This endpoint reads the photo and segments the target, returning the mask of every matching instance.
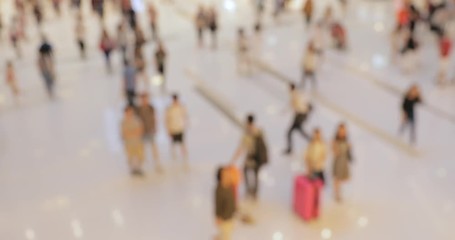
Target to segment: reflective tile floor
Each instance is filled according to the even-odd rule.
[[[263,34],[253,38],[255,68],[251,77],[237,75],[235,48],[237,27],[244,26],[250,36],[254,18],[250,0],[199,1],[195,0],[156,1],[160,14],[160,33],[168,51],[168,86],[171,91],[179,92],[190,114],[190,127],[187,134],[190,156],[190,169],[185,169],[181,160],[172,160],[162,120],[157,138],[164,167],[164,174],[156,173],[149,151],[145,166],[146,176],[141,179],[132,178],[129,174],[120,138],[119,127],[124,102],[121,90],[121,63],[118,54],[114,55],[114,74],[105,73],[102,53],[97,49],[100,32],[99,21],[88,9],[88,1],[83,1],[88,31],[88,59],[80,61],[74,36],[74,14],[65,6],[62,17],[58,18],[47,4],[44,30],[55,47],[58,73],[57,100],[48,101],[36,64],[36,52],[39,40],[32,18],[29,19],[28,41],[23,44],[24,58],[14,61],[22,96],[16,104],[3,80],[5,60],[15,58],[5,34],[0,43],[0,206],[0,240],[54,240],[71,239],[110,240],[196,240],[213,239],[216,229],[213,214],[213,195],[216,167],[229,161],[239,143],[241,131],[225,114],[214,107],[213,102],[222,102],[228,114],[241,119],[249,112],[256,113],[259,125],[265,130],[271,153],[271,161],[260,174],[261,188],[260,201],[256,203],[242,202],[242,209],[251,213],[256,222],[253,226],[236,222],[233,240],[255,240],[344,239],[348,240],[419,239],[455,240],[455,167],[453,151],[455,144],[455,86],[440,88],[434,85],[437,57],[434,39],[422,32],[421,67],[414,73],[405,76],[395,64],[389,62],[389,34],[393,26],[393,1],[350,0],[347,12],[343,14],[336,0],[316,0],[316,17],[320,18],[324,6],[333,5],[335,18],[342,19],[349,31],[349,51],[341,53],[328,48],[318,72],[319,84],[317,93],[307,93],[316,108],[305,128],[320,127],[327,142],[332,138],[336,125],[341,121],[347,122],[354,151],[353,177],[344,187],[345,201],[340,204],[334,202],[330,182],[323,194],[322,216],[317,222],[305,223],[296,217],[291,208],[293,178],[302,171],[302,152],[308,143],[295,137],[299,150],[294,156],[281,156],[285,141],[285,133],[292,116],[290,112],[282,113],[288,104],[286,80],[298,81],[300,74],[300,62],[310,31],[303,24],[299,9],[302,1],[295,1],[295,6],[277,21],[269,17],[272,5],[268,5]],[[397,137],[402,92],[414,81],[421,86],[425,102],[418,110],[418,144],[414,147],[407,146],[407,137]],[[214,3],[219,11],[220,27],[218,50],[197,47],[192,16],[200,2]],[[143,87],[154,91],[153,100],[161,120],[163,111],[170,101],[168,95],[160,93],[153,83],[155,75],[152,58],[154,44],[150,42],[145,49],[149,77]],[[105,24],[113,34],[119,18],[108,3]],[[1,0],[0,6],[6,25],[12,13],[12,0]],[[145,27],[147,22],[142,0],[134,0],[141,22]],[[212,94],[213,98],[204,98],[196,88],[197,83]]]

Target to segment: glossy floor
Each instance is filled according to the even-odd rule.
[[[49,5],[44,30],[56,47],[58,79],[57,101],[47,100],[35,63],[38,40],[32,18],[29,22],[29,40],[23,44],[24,57],[14,62],[23,96],[18,104],[13,101],[3,80],[0,87],[0,239],[10,240],[35,239],[57,240],[66,239],[152,240],[212,239],[216,231],[213,215],[214,172],[217,166],[229,161],[241,136],[241,130],[196,90],[195,83],[199,80],[235,117],[242,118],[248,112],[254,112],[266,134],[272,153],[271,163],[261,173],[261,197],[257,204],[243,203],[242,208],[250,212],[257,222],[252,226],[236,223],[234,236],[235,240],[362,239],[455,239],[453,228],[455,221],[455,165],[453,161],[453,149],[455,145],[455,87],[438,88],[433,85],[436,66],[436,50],[433,38],[422,35],[423,46],[421,67],[415,74],[403,75],[395,65],[389,62],[389,33],[393,23],[393,4],[388,1],[368,1],[352,0],[346,14],[342,14],[335,1],[317,1],[318,18],[325,4],[335,4],[335,18],[341,18],[348,25],[350,49],[345,53],[328,50],[319,73],[319,93],[311,95],[315,110],[306,129],[320,126],[327,142],[331,139],[336,125],[341,121],[347,121],[354,150],[353,178],[345,187],[345,202],[337,205],[332,199],[331,184],[325,189],[322,216],[317,222],[304,223],[293,214],[291,207],[293,177],[301,171],[301,153],[286,158],[280,154],[285,142],[284,134],[292,115],[281,111],[287,106],[287,89],[282,79],[298,80],[300,59],[309,34],[298,11],[289,11],[276,22],[268,16],[263,34],[255,39],[257,67],[250,78],[237,75],[234,47],[237,26],[251,27],[255,18],[248,0],[219,0],[216,5],[220,12],[219,49],[211,50],[208,46],[198,50],[191,17],[200,1],[194,0],[159,1],[161,35],[169,52],[169,88],[180,93],[191,117],[188,133],[191,166],[187,171],[180,160],[171,160],[168,140],[161,125],[157,140],[165,169],[164,174],[156,174],[150,156],[146,164],[146,176],[142,179],[130,178],[119,134],[119,125],[123,104],[120,59],[115,55],[115,72],[110,76],[104,69],[103,58],[98,49],[99,21],[86,9],[88,32],[88,60],[79,60],[73,33],[74,21],[71,13],[65,10],[62,18],[54,16]],[[422,87],[425,103],[419,110],[418,144],[414,149],[406,145],[406,138],[397,137],[401,94],[413,82],[418,82]],[[155,93],[153,100],[161,115],[170,100],[152,85],[148,87]],[[0,63],[15,57],[9,46],[5,40],[0,45]],[[106,24],[113,33],[118,17],[109,6]],[[155,75],[151,60],[154,43],[146,46],[149,78]],[[0,4],[6,21],[11,14],[11,0],[2,0]],[[296,136],[296,141],[302,151],[307,144]],[[135,0],[135,4],[139,10],[143,2]],[[139,14],[145,27],[146,16]]]

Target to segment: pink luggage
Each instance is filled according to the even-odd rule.
[[[294,210],[303,220],[307,221],[318,218],[319,214],[320,197],[320,193],[322,189],[323,185],[322,181],[318,179],[314,180],[309,178],[306,176],[300,175],[295,178],[294,193]]]

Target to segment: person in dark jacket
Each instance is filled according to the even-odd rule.
[[[233,188],[232,180],[225,169],[221,167],[217,171],[217,186],[215,192],[215,211],[216,223],[218,227],[219,231],[217,238],[219,240],[230,240],[232,234],[234,222],[233,221],[236,210],[236,203]]]
[[[415,122],[416,122],[415,115],[415,106],[420,103],[422,102],[420,91],[417,85],[413,84],[411,87],[406,93],[402,104],[402,124],[400,128],[400,135],[405,130],[408,125],[410,128],[410,140],[411,144],[415,144],[416,140],[416,132],[415,127],[416,129]]]

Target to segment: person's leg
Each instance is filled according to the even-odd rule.
[[[409,119],[410,131],[410,142],[411,144],[415,144],[417,139],[416,138],[416,128],[415,119],[411,118],[413,119]]]
[[[259,176],[260,166],[258,165],[256,165],[253,170],[254,170],[254,185],[252,187],[252,194],[254,199],[257,200],[258,196],[259,188],[260,181],[259,183]]]
[[[162,170],[162,168],[160,160],[159,151],[156,143],[153,139],[151,143],[152,156],[154,160],[156,169],[159,172],[163,171]]]
[[[285,153],[289,153],[288,154],[292,153],[293,148],[292,135],[293,132],[296,128],[297,115],[296,115],[291,125],[288,130],[287,135],[287,147],[285,151]]]
[[[307,118],[307,115],[305,114],[299,114],[296,118],[296,130],[308,141],[310,141],[310,136],[309,134],[305,132],[304,128],[304,124]]]
[[[335,176],[334,181],[334,196],[336,201],[339,202],[341,201],[341,183]]]
[[[252,192],[251,175],[250,174],[251,170],[250,167],[245,164],[244,169],[244,176],[245,188],[247,196],[248,197],[252,196],[253,195]]]
[[[182,133],[181,132],[179,141],[180,143],[181,153],[186,165],[188,165],[188,152],[185,141],[184,140],[184,133]]]
[[[144,161],[145,157],[144,152],[144,145],[143,143],[139,143],[137,147],[137,169],[138,173],[142,174],[142,168]]]
[[[232,238],[233,225],[233,221],[231,220],[224,220],[219,226],[219,234],[218,239],[221,240],[231,240]]]

